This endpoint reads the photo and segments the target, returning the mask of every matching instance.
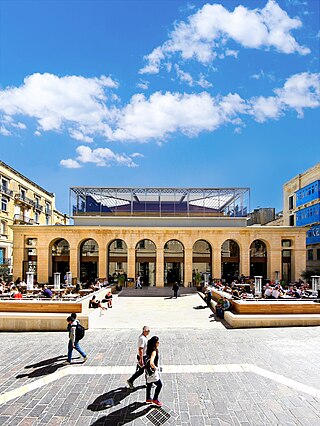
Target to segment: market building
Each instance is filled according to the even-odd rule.
[[[250,192],[248,188],[128,188],[72,187],[70,191],[70,211],[75,224],[66,226],[36,226],[14,225],[14,276],[23,276],[32,263],[38,282],[49,282],[55,272],[60,272],[62,278],[68,270],[79,280],[83,281],[120,274],[132,279],[141,274],[143,284],[161,287],[177,281],[186,286],[190,285],[196,273],[207,274],[214,278],[223,278],[230,280],[241,275],[246,277],[261,276],[273,280],[283,278],[287,281],[297,280],[306,266],[305,251],[305,232],[302,228],[289,226],[247,226]]]

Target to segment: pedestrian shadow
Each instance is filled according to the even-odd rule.
[[[139,386],[132,389],[125,387],[120,387],[112,390],[100,396],[91,404],[86,408],[92,411],[101,411],[117,405],[125,398],[136,391],[140,390],[145,388],[145,386]]]
[[[154,406],[148,406],[141,410],[138,409],[146,405],[141,402],[135,402],[118,410],[114,411],[109,414],[98,419],[93,423],[92,422],[91,426],[100,426],[104,425],[109,426],[114,426],[123,425],[127,423],[133,422],[137,418],[145,416],[148,412],[155,408]]]
[[[16,379],[26,378],[35,378],[51,374],[55,372],[60,368],[64,367],[65,365],[63,361],[68,357],[60,355],[54,358],[47,359],[31,365],[25,366],[25,369],[35,368],[35,370],[28,372],[24,374],[20,374],[16,376]],[[76,362],[72,364],[77,364],[80,362]],[[73,358],[74,359],[78,359],[81,357]]]

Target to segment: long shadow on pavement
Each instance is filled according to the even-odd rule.
[[[121,401],[132,393],[138,390],[145,388],[145,386],[140,386],[133,389],[130,389],[126,387],[120,387],[112,390],[104,394],[99,396],[94,402],[87,407],[90,411],[101,411],[110,408],[110,406],[114,406],[120,404]]]
[[[56,371],[60,368],[65,366],[64,362],[63,362],[67,357],[68,356],[63,356],[61,355],[56,357],[48,359],[41,361],[38,363],[31,365],[26,366],[25,369],[36,368],[36,369],[30,372],[30,371],[24,374],[20,374],[16,376],[16,379],[25,378],[25,377],[30,378],[35,378],[54,373]],[[73,362],[73,364],[81,364],[78,362]],[[78,359],[81,357],[76,357],[78,358],[72,358],[74,359]],[[36,367],[41,367],[39,368]]]
[[[141,411],[135,411],[146,405],[141,402],[134,402],[129,405],[124,407],[98,419],[93,423],[92,422],[91,426],[103,426],[101,425],[114,426],[123,425],[131,422],[138,418],[146,415],[150,411],[156,407],[152,406],[148,406]]]

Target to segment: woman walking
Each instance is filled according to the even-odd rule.
[[[162,383],[160,378],[159,369],[159,353],[158,349],[159,345],[159,339],[157,336],[153,336],[148,342],[146,355],[148,360],[145,368],[147,388],[146,389],[146,404],[154,404],[160,407],[164,404],[158,400],[159,396],[162,386]],[[153,399],[151,399],[151,389],[153,384],[156,386]]]

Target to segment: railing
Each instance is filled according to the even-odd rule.
[[[4,258],[0,261],[0,265],[2,266],[6,265],[4,266],[10,266],[11,264],[11,258]]]
[[[8,188],[7,187],[2,185],[1,187],[0,185],[0,189],[1,193],[3,193],[11,197],[13,196],[13,191]]]
[[[34,219],[31,219],[22,215],[18,214],[14,215],[14,224],[24,224],[33,225],[34,223]]]
[[[42,212],[43,210],[43,206],[40,205],[35,203],[34,208],[37,210]]]
[[[32,200],[26,197],[19,194],[15,194],[15,200],[21,202],[25,204],[31,205],[33,208],[35,204],[34,200]]]

